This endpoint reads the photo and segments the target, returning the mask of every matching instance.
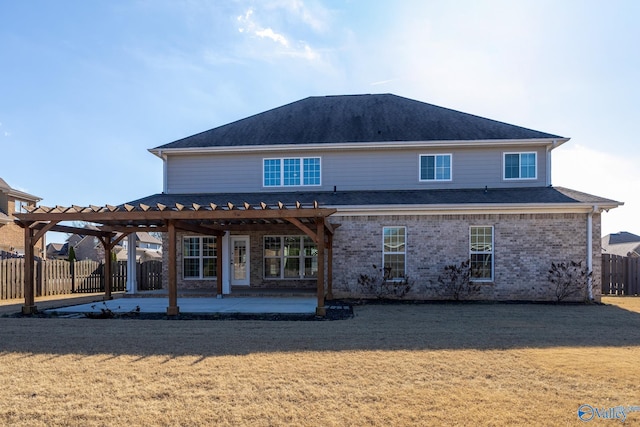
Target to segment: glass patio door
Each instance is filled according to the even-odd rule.
[[[231,286],[250,286],[250,260],[249,251],[250,243],[249,236],[231,236],[230,240],[231,252]]]

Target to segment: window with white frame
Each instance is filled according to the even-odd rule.
[[[470,266],[471,280],[478,281],[493,281],[494,261],[493,226],[470,226]]]
[[[406,227],[402,226],[398,227],[383,227],[383,265],[385,272],[385,277],[389,279],[399,279],[405,277],[406,270]]]
[[[536,152],[524,152],[522,153],[504,153],[504,179],[537,179],[537,169]]]
[[[321,185],[320,157],[310,157],[308,158],[287,158],[263,159],[263,186],[268,187],[291,186],[317,186]]]
[[[452,176],[452,170],[451,154],[436,154],[432,155],[420,155],[419,158],[420,181],[450,181]]]
[[[204,236],[189,236],[183,238],[183,277],[186,279],[207,279],[216,277],[217,255],[217,244],[216,237]]]
[[[317,277],[318,266],[318,262],[317,258],[318,254],[317,246],[309,236],[264,236],[264,278],[269,279],[309,279]]]

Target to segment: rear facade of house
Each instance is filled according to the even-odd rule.
[[[551,153],[568,138],[515,126],[393,95],[387,94],[311,97],[149,150],[164,161],[163,192],[131,203],[243,205],[313,203],[337,210],[329,219],[333,226],[331,274],[334,298],[365,296],[357,281],[361,274],[374,275],[374,269],[385,268],[392,280],[408,279],[413,285],[405,299],[448,299],[438,280],[447,265],[470,261],[472,280],[481,286],[473,298],[491,300],[554,300],[554,289],[546,277],[552,262],[580,261],[593,271],[593,297],[599,298],[600,236],[601,212],[619,206],[619,202],[551,185]],[[246,288],[315,288],[318,267],[316,244],[294,225],[259,224],[239,232],[231,227],[220,237],[179,232],[176,264],[179,289],[215,289],[217,257],[222,257],[223,293],[230,294]],[[221,254],[217,251],[216,238],[223,238]]]

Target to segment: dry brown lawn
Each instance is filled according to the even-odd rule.
[[[0,318],[0,425],[25,426],[192,426],[211,425],[294,426],[435,425],[585,425],[577,417],[578,406],[587,403],[599,408],[640,405],[640,298],[607,298],[605,306],[502,304],[369,305],[355,307],[355,319],[313,322],[303,321],[165,320]],[[640,412],[629,413],[625,425],[640,425]],[[619,425],[617,420],[594,420],[586,425]]]

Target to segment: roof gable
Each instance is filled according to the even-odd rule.
[[[274,145],[289,145],[374,142],[427,141],[461,141],[563,139],[559,136],[533,130],[461,112],[390,94],[350,95],[310,97],[157,147],[161,149]]]

